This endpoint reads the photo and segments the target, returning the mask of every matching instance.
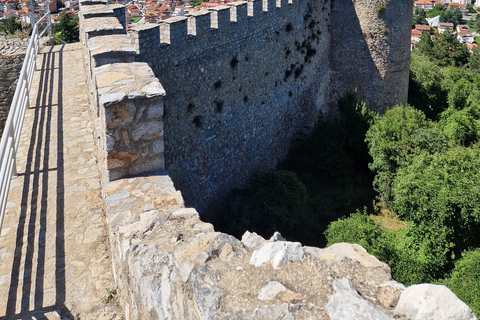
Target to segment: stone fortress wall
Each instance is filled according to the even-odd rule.
[[[21,70],[28,42],[28,38],[23,39],[17,38],[11,39],[4,35],[0,35],[0,135],[3,131],[3,128],[13,97],[16,88],[16,84]]]
[[[257,171],[263,171],[273,168],[279,159],[284,158],[295,136],[312,128],[321,114],[330,114],[329,96],[330,72],[329,60],[330,40],[330,1],[295,0],[290,1],[242,1],[208,11],[201,11],[192,16],[171,18],[158,25],[144,25],[129,32],[138,53],[135,60],[148,63],[168,93],[165,98],[165,155],[166,167],[178,188],[182,190],[187,205],[194,206],[203,214],[207,205],[221,198],[227,190],[244,185],[247,178]]]
[[[179,118],[179,123],[194,127],[200,138],[186,137],[199,144],[213,121],[206,116],[211,104],[192,106],[186,110],[170,110],[168,97],[171,84],[165,84],[166,92],[147,63],[135,61],[149,45],[154,46],[156,42],[141,42],[142,38],[160,37],[159,28],[146,26],[127,36],[124,24],[117,17],[123,8],[107,5],[105,0],[81,0],[81,36],[89,78],[92,117],[96,123],[102,184],[116,289],[127,319],[356,319],[412,319],[419,315],[423,320],[437,319],[441,316],[466,319],[476,319],[471,310],[445,287],[424,284],[407,288],[391,280],[389,268],[356,244],[337,244],[326,249],[306,247],[285,240],[277,233],[269,241],[248,232],[240,241],[231,236],[215,231],[212,225],[201,221],[195,208],[185,208],[182,195],[175,188],[167,172],[163,171],[164,133],[167,137],[169,111]],[[299,53],[293,54],[295,63],[305,63],[300,73],[294,63],[285,75],[284,83],[269,86],[272,93],[281,96],[269,98],[266,90],[257,87],[267,71],[279,77],[283,69],[280,64],[275,70],[272,55],[258,56],[242,49],[247,43],[235,47],[235,60],[231,55],[206,63],[202,72],[208,71],[206,78],[190,80],[192,84],[198,83],[197,90],[208,90],[214,99],[227,98],[218,94],[231,92],[223,88],[238,89],[233,77],[240,78],[239,69],[246,73],[248,79],[238,80],[250,89],[239,96],[250,94],[243,104],[230,98],[218,112],[230,126],[242,121],[242,113],[229,108],[228,102],[249,114],[248,100],[266,99],[265,104],[253,105],[262,108],[275,120],[290,113],[296,102],[288,102],[282,90],[298,90],[286,96],[306,100],[308,104],[297,103],[302,116],[292,124],[313,123],[315,119],[302,119],[308,115],[327,111],[329,89],[314,85],[328,85],[328,60],[324,51],[308,54],[316,49],[300,43]],[[248,129],[254,133],[259,129],[253,123],[250,128],[233,127],[239,134],[232,138],[251,139]],[[171,26],[184,18],[177,18],[164,23],[163,28],[173,35],[179,34]],[[283,25],[285,33],[302,26],[302,20]],[[266,103],[283,102],[278,108],[279,117],[275,115],[274,108]],[[286,119],[279,130],[289,131],[290,119]],[[262,58],[270,69],[256,69]],[[277,133],[272,139],[286,139],[286,134]],[[187,71],[195,66],[182,65],[180,60],[176,63]],[[308,29],[316,29],[309,22],[304,31],[308,36]],[[268,38],[272,51],[277,40]],[[303,16],[304,22],[309,19],[310,7]],[[302,79],[304,73],[319,80]],[[182,101],[173,90],[173,101]],[[204,117],[202,122],[194,121],[196,115]],[[192,96],[198,104],[205,98]],[[199,59],[206,59],[207,53],[199,53]],[[159,50],[171,50],[173,43]],[[277,36],[267,31],[265,37]],[[247,67],[249,61],[257,62],[251,66]],[[173,53],[170,62],[175,66]],[[213,71],[217,62],[219,71]],[[264,146],[270,141],[260,141]],[[135,177],[118,179],[130,175]]]
[[[352,90],[357,89],[359,99],[366,101],[369,108],[381,112],[387,107],[397,104],[407,102],[408,88],[408,79],[410,60],[410,34],[412,14],[412,1],[382,0],[333,0],[332,5],[331,51],[332,87],[333,96],[337,96],[345,90]]]

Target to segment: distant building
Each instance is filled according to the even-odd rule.
[[[442,22],[438,23],[438,32],[440,33],[444,33],[447,29],[454,30],[454,24],[452,23],[445,23]]]
[[[474,40],[474,37],[470,32],[466,31],[462,31],[457,34],[457,38],[459,41],[459,42],[467,44],[473,44]]]
[[[423,33],[425,32],[430,33],[431,30],[430,25],[417,25],[419,24],[415,25],[415,29],[421,32],[422,33]]]
[[[440,15],[439,15],[437,16],[436,16],[432,18],[426,18],[427,22],[428,22],[429,26],[436,28],[438,27],[438,26]]]

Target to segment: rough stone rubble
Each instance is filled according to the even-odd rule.
[[[112,182],[107,185],[106,191],[116,283],[128,319],[367,319],[476,319],[471,310],[448,289],[443,286],[424,284],[407,288],[391,279],[390,268],[357,244],[339,243],[324,249],[304,246],[297,242],[288,242],[277,232],[268,241],[255,233],[246,232],[241,241],[229,235],[215,231],[212,225],[201,221],[195,209],[183,207],[182,196],[175,189],[168,176],[163,176],[158,182],[152,177],[141,177]]]

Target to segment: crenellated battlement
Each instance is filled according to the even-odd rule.
[[[192,36],[197,37],[210,37],[214,36],[218,33],[231,33],[235,35],[240,35],[242,30],[248,29],[250,25],[254,25],[257,29],[261,30],[263,26],[268,26],[275,17],[275,15],[279,15],[279,22],[285,19],[283,11],[288,10],[294,14],[295,7],[299,5],[299,1],[287,0],[253,0],[248,1],[239,1],[227,4],[227,6],[210,8],[189,14],[184,17],[173,17],[162,21],[158,24],[151,24],[134,27],[131,32],[134,33],[141,33],[137,36],[133,35],[134,42],[140,52],[148,46],[145,42],[151,42],[158,32],[160,39],[160,44],[171,44],[180,46],[188,39]],[[157,50],[157,46],[150,46],[152,49]],[[221,38],[216,40],[221,42]]]
[[[181,190],[186,206],[196,208],[204,220],[213,220],[216,214],[215,205],[228,191],[243,186],[255,172],[271,170],[287,154],[293,140],[301,134],[308,134],[319,120],[335,117],[337,113],[336,102],[339,95],[355,88],[371,108],[382,110],[389,105],[406,102],[408,82],[409,25],[411,21],[411,6],[392,0],[381,15],[375,11],[375,3],[383,0],[262,0],[240,1],[179,17],[170,18],[158,24],[140,24],[126,32],[123,6],[108,5],[102,0],[81,0],[80,36],[84,49],[88,71],[92,114],[96,127],[103,184],[113,186],[109,181],[124,177],[152,174],[152,181],[158,179],[157,171],[167,169],[177,189]],[[121,281],[132,277],[130,267],[120,268],[115,276],[127,310],[131,310],[130,318],[144,318],[154,309],[143,302],[142,290],[131,290],[130,284]],[[114,247],[123,249],[113,251],[114,260],[123,261],[122,252],[137,245],[120,242],[119,233],[113,230]],[[121,211],[114,221],[121,221],[131,205],[122,197],[116,210]],[[379,37],[364,38],[378,31],[379,26],[389,29]],[[158,199],[163,207],[172,204]],[[397,11],[402,12],[401,19],[394,20],[398,15]],[[152,196],[147,186],[143,191]]]
[[[253,172],[271,169],[288,151],[290,142],[300,133],[306,133],[313,127],[320,115],[327,118],[336,116],[336,98],[347,90],[357,89],[359,95],[372,109],[383,110],[386,106],[405,102],[408,84],[408,45],[409,5],[389,0],[387,8],[380,16],[375,10],[376,6],[368,1],[294,0],[259,0],[239,1],[182,16],[170,18],[158,24],[140,24],[126,32],[123,6],[108,5],[102,0],[82,0],[80,21],[81,32],[90,71],[94,112],[99,117],[103,109],[99,104],[97,69],[109,64],[141,62],[149,66],[167,93],[163,100],[166,116],[162,118],[165,148],[165,165],[177,185],[183,190],[187,205],[194,205],[202,214],[208,211],[209,204],[235,186],[242,185]],[[114,168],[118,172],[109,178],[149,170],[153,167],[133,168],[145,154],[155,154],[140,150],[125,163],[128,170]],[[114,147],[124,146],[115,152],[124,152],[131,140],[120,132],[105,135],[105,143],[112,140]],[[383,33],[378,37],[368,37],[383,28]],[[396,10],[403,14],[400,21],[395,20]]]

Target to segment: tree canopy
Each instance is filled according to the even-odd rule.
[[[0,26],[0,31],[1,31],[7,34],[13,34],[17,31],[22,29],[21,23],[16,21],[16,18],[14,17],[9,17],[11,18],[4,19],[2,20],[3,24],[4,25]]]
[[[459,24],[463,16],[459,8],[456,8],[450,7],[446,10],[441,12],[440,15],[440,22],[444,22],[453,23],[455,26]]]
[[[60,20],[58,24],[53,25],[53,29],[52,31],[55,35],[57,37],[63,40],[68,43],[79,42],[79,30],[77,24],[77,22],[73,19],[66,13],[62,13]]]

